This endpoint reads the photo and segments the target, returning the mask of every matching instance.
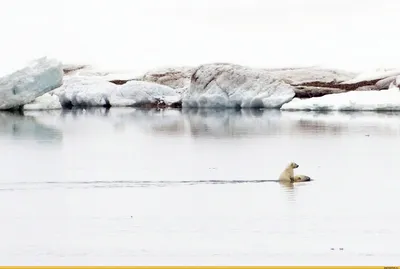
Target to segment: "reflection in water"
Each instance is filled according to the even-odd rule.
[[[287,200],[291,202],[294,202],[296,199],[296,195],[295,195],[296,190],[294,184],[289,182],[279,182],[280,185],[287,196]]]
[[[374,112],[293,112],[289,111],[252,109],[246,110],[233,110],[226,109],[222,110],[210,109],[168,110],[139,110],[135,109],[121,113],[115,113],[119,118],[119,125],[134,124],[139,126],[145,130],[157,134],[181,135],[188,134],[193,137],[236,138],[247,136],[288,134],[292,135],[317,133],[333,135],[341,135],[350,131],[360,132],[365,134],[396,135],[400,130],[400,120],[399,113]],[[110,115],[114,115],[112,111]]]
[[[117,114],[119,121],[115,126],[118,126],[119,128],[123,128],[133,123],[140,126],[142,128],[150,131],[154,133],[159,133],[164,135],[185,134],[185,125],[182,114],[179,110],[170,109],[172,110],[140,109],[120,110],[126,112]]]
[[[279,121],[281,112],[277,110],[243,109],[244,110],[225,110],[203,109],[192,109],[184,111],[185,118],[189,123],[191,136],[198,137],[208,136],[225,138],[226,137],[239,137],[245,135],[254,135],[277,134],[279,131]]]
[[[351,132],[357,132],[367,134],[392,135],[397,135],[399,131],[400,116],[400,112],[383,112],[361,111],[336,112],[332,111],[328,112],[308,111],[284,111],[282,114],[282,118],[296,123],[295,128],[307,133],[324,133],[328,134],[339,135]]]
[[[0,112],[0,135],[4,137],[5,136],[9,136],[13,139],[20,140],[33,140],[39,142],[48,142],[57,143],[62,141],[63,136],[61,131],[53,127],[48,126],[37,121],[35,117],[29,116],[25,116],[20,112]]]
[[[288,190],[292,190],[294,188],[294,184],[290,182],[279,182],[279,184],[283,187]]]
[[[350,132],[361,133],[365,135],[377,134],[382,135],[397,135],[400,131],[400,113],[376,112],[310,112],[251,109],[236,110],[232,109],[219,110],[215,109],[195,109],[181,110],[169,109],[163,110],[149,109],[136,109],[128,108],[121,109],[115,108],[109,109],[99,108],[86,110],[69,110],[54,112],[33,112],[35,116],[45,115],[54,117],[53,113],[58,113],[61,123],[67,119],[88,121],[92,119],[100,119],[105,124],[112,124],[114,130],[120,132],[132,126],[137,126],[144,131],[157,135],[169,135],[180,136],[189,135],[196,138],[206,137],[219,138],[238,138],[251,136],[315,134],[340,135]],[[24,121],[22,116],[18,116],[17,120]],[[35,121],[32,117],[29,121]]]
[[[295,200],[296,202],[296,195],[299,189],[299,188],[308,186],[314,183],[310,182],[293,183],[287,182],[278,182],[284,192],[286,193],[288,201],[294,202]]]
[[[90,121],[94,119],[100,119],[103,124],[112,124],[115,131],[123,132],[128,127],[137,126],[144,131],[157,135],[169,135],[180,136],[189,135],[195,138],[207,137],[218,138],[238,138],[251,136],[315,134],[340,135],[350,132],[362,133],[367,136],[375,134],[396,136],[400,131],[400,113],[374,112],[305,112],[255,109],[242,110],[226,109],[222,110],[214,109],[196,109],[182,110],[168,109],[164,110],[146,109],[111,109],[97,108],[99,109],[29,112],[29,116],[7,113],[0,114],[0,133],[12,134],[14,138],[32,137],[36,140],[62,140],[62,132],[46,123],[42,123],[42,119],[37,122],[36,117],[45,115],[58,126],[68,119]]]
[[[84,116],[93,116],[108,117],[109,115],[110,109],[108,108],[95,108],[93,109],[77,109],[63,110],[62,109],[60,113],[62,117],[69,115],[76,119],[79,117]]]

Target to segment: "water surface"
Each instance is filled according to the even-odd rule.
[[[0,113],[0,160],[2,172],[0,179],[1,244],[0,260],[3,265],[319,265],[398,265],[400,254],[399,241],[400,213],[397,200],[400,189],[398,174],[400,143],[400,113],[328,113],[249,110],[193,110],[181,112],[174,110],[96,109],[92,110],[33,112],[21,114]],[[274,181],[290,160],[300,164],[298,172],[311,176],[315,181],[293,185],[282,185]]]

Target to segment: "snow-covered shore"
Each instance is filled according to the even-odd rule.
[[[288,110],[400,110],[400,69],[382,70],[359,74],[338,70],[325,69],[316,67],[269,69],[259,69],[228,63],[213,63],[192,67],[173,67],[150,70],[141,75],[128,72],[100,70],[88,65],[62,65],[59,61],[43,57],[32,62],[28,66],[0,78],[0,109],[5,110],[19,108],[26,110],[46,110],[97,107],[135,107],[158,108],[173,107],[196,108],[270,108]]]
[[[393,86],[387,90],[375,91],[353,91],[335,94],[331,94],[320,97],[316,97],[305,99],[296,98],[289,102],[284,104],[281,108],[281,110],[306,110],[323,111],[327,110],[348,111],[393,111],[400,110],[400,92],[399,87]]]

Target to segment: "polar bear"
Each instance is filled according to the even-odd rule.
[[[294,169],[298,168],[299,166],[297,163],[293,162],[291,162],[280,175],[279,177],[279,181],[284,182],[292,182],[290,183],[297,182],[302,182],[311,181],[311,178],[307,176],[303,175],[294,175]]]

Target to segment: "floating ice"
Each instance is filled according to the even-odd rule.
[[[0,78],[0,109],[11,109],[32,102],[38,97],[58,87],[62,84],[63,76],[62,64],[58,61],[44,57],[33,61],[26,67],[22,69]]]

